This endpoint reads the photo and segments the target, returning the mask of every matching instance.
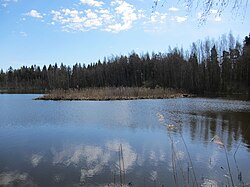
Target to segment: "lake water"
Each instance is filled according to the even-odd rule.
[[[120,186],[121,183],[132,186],[229,186],[233,184],[239,186],[250,186],[250,129],[248,130],[250,123],[250,102],[215,99],[186,98],[155,100],[109,101],[45,101],[31,100],[39,96],[32,94],[28,95],[2,94],[0,98],[0,186]]]

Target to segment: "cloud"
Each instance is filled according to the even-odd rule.
[[[179,11],[179,9],[175,7],[171,6],[173,7],[171,7],[167,10],[174,12]]]
[[[209,16],[208,17],[201,12],[198,12],[197,15],[197,19],[202,21],[206,20],[218,22],[222,21],[222,19],[220,15],[218,14],[218,10],[214,9],[211,9],[210,11],[211,15]]]
[[[105,2],[93,0],[80,0],[82,4],[86,4],[90,6],[99,7],[101,7],[104,3]]]
[[[32,10],[24,15],[28,16],[41,19],[42,18],[44,17],[40,14],[42,13],[40,13],[36,10]]]
[[[115,12],[116,16],[120,17],[120,18],[122,21],[122,23],[115,23],[107,26],[106,31],[116,32],[120,32],[121,31],[130,29],[132,26],[133,22],[137,20],[138,18],[136,11],[136,8],[132,5],[126,2],[127,1],[115,0],[117,1],[112,1],[111,4],[113,6],[118,6],[115,8]]]
[[[217,14],[218,12],[218,10],[214,9],[212,9],[209,11],[213,14]]]
[[[144,12],[141,10],[137,10],[136,7],[130,4],[123,0],[117,0],[111,2],[109,8],[104,8],[99,6],[95,6],[91,8],[85,10],[67,9],[53,10],[51,11],[52,19],[50,22],[50,26],[53,21],[53,25],[59,24],[63,31],[70,32],[75,32],[80,31],[82,32],[97,29],[104,31],[118,33],[118,32],[127,30],[131,28],[136,20],[144,18]],[[80,1],[82,2],[92,4],[98,1]],[[99,4],[94,4],[97,5]]]
[[[152,23],[158,23],[156,24],[161,23],[165,23],[167,19],[167,13],[163,13],[155,12],[151,15],[150,20],[149,22]]]
[[[176,16],[172,18],[172,20],[178,22],[176,23],[181,23],[186,21],[188,17],[186,16]]]
[[[24,15],[41,19],[46,17],[46,19],[42,19],[43,22],[47,21],[47,24],[53,27],[57,27],[61,30],[65,32],[86,32],[92,30],[106,31],[107,32],[118,33],[122,31],[126,31],[132,28],[137,24],[142,24],[144,31],[152,31],[161,32],[167,28],[166,22],[169,17],[166,12],[161,13],[161,12],[156,11],[152,13],[148,11],[142,9],[138,9],[134,4],[129,3],[125,0],[111,0],[109,4],[104,2],[100,0],[80,0],[80,3],[83,4],[89,5],[89,7],[84,6],[75,6],[75,8],[64,8],[51,10],[50,13],[44,14],[40,13],[36,10],[32,10]],[[185,22],[188,17],[186,16],[176,16],[171,19],[178,23]],[[179,11],[179,9],[175,7],[170,7],[168,11]]]
[[[157,11],[153,13],[152,13],[150,17],[146,17],[145,21],[143,23],[144,27],[144,31],[147,32],[161,32],[165,30],[166,29],[166,25],[168,17],[168,14],[166,13],[161,13]]]
[[[16,3],[19,1],[17,0],[2,0],[0,1],[2,6],[5,8],[11,3]]]
[[[57,23],[61,24],[62,27],[64,31],[69,31],[67,32],[74,31],[87,31],[91,29],[95,29],[101,26],[102,26],[105,21],[104,19],[106,19],[108,22],[108,17],[106,14],[102,14],[105,16],[103,17],[94,12],[90,9],[88,9],[84,11],[73,10],[67,9],[63,9],[59,11],[52,10],[51,13],[53,17],[52,18],[53,21],[51,22],[54,26],[56,22]]]
[[[219,16],[216,16],[214,20],[217,22],[219,22],[223,19]]]

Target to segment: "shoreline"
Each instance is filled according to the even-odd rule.
[[[37,98],[34,99],[37,100],[53,100],[55,101],[66,100],[70,101],[75,100],[89,100],[98,101],[119,100],[128,100],[151,99],[165,99],[172,98],[191,97],[192,95],[186,93],[180,90],[171,89],[169,88],[165,89],[161,88],[157,88],[153,89],[140,87],[105,87],[103,88],[87,88],[79,90],[54,90],[49,93]]]

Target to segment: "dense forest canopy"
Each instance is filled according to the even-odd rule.
[[[208,39],[191,44],[191,50],[187,51],[177,48],[169,49],[168,53],[156,53],[139,55],[134,52],[128,55],[114,56],[88,65],[77,63],[72,67],[64,65],[63,63],[40,67],[35,65],[30,67],[24,66],[18,69],[13,69],[11,66],[7,71],[1,70],[0,75],[0,89],[7,90],[13,89],[18,90],[29,90],[76,89],[91,87],[117,87],[121,86],[128,87],[146,87],[153,88],[157,87],[183,89],[192,93],[202,94],[207,93],[242,93],[246,94],[250,92],[250,35],[245,37],[243,44],[235,39],[233,35],[231,33],[220,37],[217,41]]]

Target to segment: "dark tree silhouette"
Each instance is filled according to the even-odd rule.
[[[183,50],[176,48],[166,53],[147,53],[141,56],[133,52],[126,56],[113,56],[109,58],[105,58],[102,63],[100,60],[96,63],[86,65],[77,62],[72,68],[61,63],[59,67],[56,63],[52,65],[40,67],[35,65],[30,67],[24,66],[18,69],[14,69],[11,67],[6,71],[0,70],[0,90],[24,90],[29,91],[33,90],[74,89],[78,89],[92,87],[146,87],[153,88],[157,87],[181,89],[185,90],[191,93],[200,94],[227,94],[240,93],[245,94],[250,93],[250,36],[246,36],[242,45],[231,36],[227,38],[225,37],[220,38],[221,40],[214,43],[207,39],[206,41],[197,43],[192,45],[190,53],[184,55]],[[214,45],[219,43],[224,45]]]

